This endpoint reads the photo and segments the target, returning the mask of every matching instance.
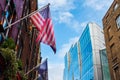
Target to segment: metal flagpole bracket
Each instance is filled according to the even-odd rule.
[[[27,75],[33,71],[38,67],[41,65],[39,64],[37,65],[30,70],[26,73],[23,75]]]

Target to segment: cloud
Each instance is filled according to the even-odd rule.
[[[52,58],[56,59],[54,58],[58,59],[55,61],[50,62],[51,58],[49,55],[48,57],[49,61],[48,62],[48,72],[49,80],[63,80],[63,76],[64,66],[64,62],[55,62],[58,60],[58,61],[61,60],[59,61],[64,61],[64,56],[67,51],[68,53],[68,51],[72,45],[73,44],[74,44],[78,41],[79,37],[76,37],[69,39],[68,43],[62,45],[62,47],[58,50],[57,54],[53,57]],[[53,55],[52,54],[52,56],[53,56]]]
[[[38,0],[38,3],[39,7],[40,7],[49,3],[50,3],[53,11],[60,11],[58,10],[63,11],[67,11],[73,9],[75,8],[73,7],[75,7],[73,3],[74,1],[75,0],[68,1],[70,0]]]
[[[60,13],[59,19],[59,23],[65,23],[69,24],[71,21],[71,20],[74,16],[69,12],[64,12]]]
[[[82,5],[85,7],[90,7],[94,9],[95,10],[102,10],[109,6],[112,2],[114,0],[85,0],[84,4]]]
[[[74,15],[69,12],[62,12],[60,16],[59,17],[59,21],[57,22],[62,23],[63,23],[67,25],[67,26],[75,31],[75,32],[80,33],[81,33],[84,27],[86,26],[87,22],[87,21],[81,23],[74,18]]]
[[[73,10],[77,8],[75,5],[75,2],[78,2],[74,0],[68,1],[70,0],[38,0],[39,9],[41,6],[48,4],[48,3],[52,4],[50,5],[51,9],[52,18],[54,21],[53,20],[54,25],[58,24],[62,24],[63,23],[71,29],[73,29],[75,32],[80,33],[81,29],[82,31],[85,26],[83,26],[83,23],[82,23],[77,20],[76,20],[75,16],[71,13],[71,10]],[[95,10],[100,10],[98,11],[106,9],[106,7],[109,7],[113,0],[85,0],[83,4],[83,5],[85,8],[89,8],[89,7]]]
[[[40,0],[38,1],[39,3],[38,4],[39,6],[44,5],[48,3],[52,4],[51,5],[51,12],[53,16],[52,15],[52,19],[56,22],[53,24],[62,24],[63,23],[71,29],[72,29],[76,32],[80,32],[81,28],[82,29],[80,25],[82,24],[78,21],[76,19],[72,13],[70,11],[76,8],[74,2],[74,0],[68,1],[70,0]]]
[[[75,37],[70,39],[69,39],[68,43],[62,45],[61,49],[59,49],[58,53],[57,53],[60,58],[63,58],[65,56],[66,52],[68,52],[70,48],[72,45],[73,44],[74,44],[78,41],[79,37]]]
[[[63,74],[64,64],[56,64],[50,63],[48,69],[49,74],[48,77],[49,75],[49,80],[63,80]]]
[[[88,21],[84,21],[86,22],[82,22],[80,25],[81,27],[85,27],[88,23]]]
[[[72,23],[73,23],[73,29],[78,33],[81,34],[84,29],[86,26],[88,22],[87,21],[83,22],[81,22],[81,23],[75,20],[74,19]],[[72,25],[72,24],[71,24],[71,25]]]

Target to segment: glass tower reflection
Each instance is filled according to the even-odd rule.
[[[105,43],[104,38],[103,31],[97,24],[93,23],[88,23],[81,36],[77,43],[71,46],[70,50],[68,52],[65,56],[64,59],[65,57],[65,64],[64,75],[63,79],[66,80],[102,80],[103,78],[101,66],[100,54],[99,51],[104,48],[105,48]]]
[[[81,55],[82,63],[82,75],[81,80],[93,80],[94,75],[93,66],[92,50],[92,47],[90,33],[89,26],[87,26],[81,36],[79,40],[80,44]]]

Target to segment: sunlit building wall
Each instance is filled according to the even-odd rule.
[[[120,0],[113,0],[113,3],[111,5],[103,18],[103,27],[105,38],[106,49],[108,58],[109,67],[111,78],[111,80],[120,80]]]

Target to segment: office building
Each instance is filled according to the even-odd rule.
[[[99,50],[105,47],[104,40],[103,31],[97,24],[93,23],[88,23],[81,36],[79,40],[80,44],[81,62],[82,60],[81,64],[82,62],[82,73],[81,80],[102,80],[101,65],[100,61],[100,57]]]
[[[77,42],[74,46],[73,44],[69,51],[70,52],[66,53],[65,58],[64,56],[65,60],[65,64],[64,75],[64,80],[80,80],[80,69],[79,56],[78,49],[78,45]]]
[[[64,80],[102,80],[103,76],[102,75],[101,63],[99,50],[103,49],[104,47],[105,49],[105,44],[104,40],[103,31],[97,24],[90,22],[92,23],[88,23],[82,34],[80,38],[76,44],[72,46],[71,47],[66,56],[65,57],[65,61]],[[67,74],[67,78],[65,78],[66,76]],[[65,65],[67,64],[68,66]]]

